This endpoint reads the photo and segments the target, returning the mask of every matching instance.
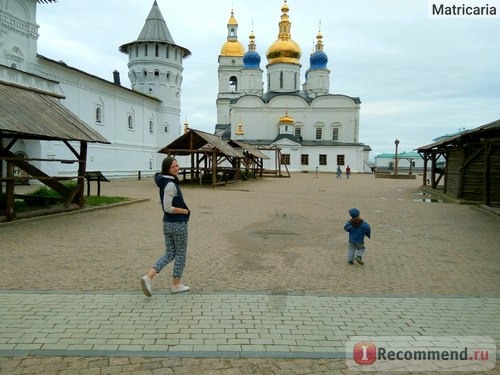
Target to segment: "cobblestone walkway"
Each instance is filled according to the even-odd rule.
[[[137,293],[56,293],[2,292],[0,296],[0,354],[4,356],[35,355],[79,356],[206,357],[341,358],[346,357],[346,343],[351,336],[458,336],[484,335],[500,342],[500,299],[489,297],[473,298],[448,297],[384,297],[238,293],[218,293],[156,294],[151,299]]]

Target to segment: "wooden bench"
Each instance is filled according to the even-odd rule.
[[[92,181],[96,181],[97,183],[97,196],[100,196],[100,183],[101,181],[105,182],[109,182],[109,180],[99,171],[89,171],[85,172],[85,178],[87,181],[87,195],[90,196],[90,182]]]

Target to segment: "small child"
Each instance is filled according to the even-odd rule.
[[[348,255],[347,256],[349,264],[353,264],[354,260],[361,265],[365,264],[362,259],[364,253],[366,249],[364,243],[364,238],[366,235],[369,239],[371,235],[371,230],[370,226],[367,222],[360,218],[360,211],[356,208],[352,208],[348,211],[351,217],[351,219],[345,224],[344,229],[347,232],[349,232],[348,251]]]

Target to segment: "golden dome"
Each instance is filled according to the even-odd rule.
[[[288,116],[287,112],[284,116],[279,119],[279,124],[294,124],[294,119]]]
[[[286,0],[285,0],[281,10],[283,13],[281,16],[281,20],[279,24],[279,33],[278,38],[268,49],[266,55],[268,61],[268,65],[279,63],[284,63],[301,65],[299,61],[301,54],[301,48],[296,42],[291,39],[291,32],[290,34],[291,25],[288,14],[289,9]]]
[[[227,26],[228,31],[227,40],[223,45],[220,52],[220,56],[238,57],[242,57],[245,53],[245,49],[243,45],[238,41],[237,35],[238,23],[234,15],[234,11],[232,10]]]
[[[228,21],[228,25],[238,25],[236,18],[234,16],[234,12],[232,9],[230,17]]]
[[[220,54],[222,56],[243,56],[245,52],[244,46],[237,40],[231,41],[227,40],[223,45],[221,49]]]

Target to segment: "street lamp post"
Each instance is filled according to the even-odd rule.
[[[398,173],[398,149],[399,141],[397,138],[394,143],[395,143],[395,167],[394,174],[397,175]]]

